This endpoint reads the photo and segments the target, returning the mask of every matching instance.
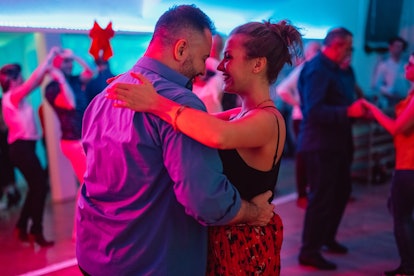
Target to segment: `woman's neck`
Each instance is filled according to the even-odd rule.
[[[237,117],[240,118],[242,117],[252,110],[261,108],[265,106],[274,105],[274,103],[272,99],[271,99],[269,95],[266,96],[268,97],[262,97],[248,101],[247,101],[244,99],[242,103],[242,108],[240,112]]]

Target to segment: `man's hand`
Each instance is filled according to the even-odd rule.
[[[250,202],[243,200],[242,201],[241,209],[239,211],[229,224],[238,224],[245,223],[250,225],[263,226],[267,225],[270,221],[274,215],[273,211],[275,206],[268,202],[272,195],[272,191],[268,191],[253,198]]]
[[[253,225],[264,226],[268,224],[274,215],[274,210],[275,206],[273,204],[269,203],[269,199],[270,199],[272,195],[272,191],[268,191],[266,192],[261,194],[255,197],[251,200],[251,203],[257,206],[258,210],[258,213],[254,221],[248,222],[249,225]]]
[[[363,103],[363,99],[356,100],[353,104],[348,107],[347,111],[347,115],[348,117],[357,118],[365,117],[367,109],[366,109],[364,104]]]

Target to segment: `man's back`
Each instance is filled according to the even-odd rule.
[[[337,150],[348,151],[352,145],[352,135],[351,122],[346,114],[348,106],[354,101],[354,87],[349,85],[345,85],[341,80],[343,72],[339,66],[330,61],[327,57],[320,53],[312,60],[306,63],[301,72],[298,83],[298,87],[301,98],[301,109],[303,113],[303,119],[298,140],[298,150],[302,151],[323,150]]]
[[[157,117],[144,113],[137,113],[128,109],[114,108],[103,92],[92,101],[85,114],[84,120],[83,137],[88,166],[78,205],[77,254],[80,267],[92,275],[141,275],[145,274],[164,275],[203,275],[205,271],[207,250],[206,246],[207,234],[204,225],[225,223],[235,216],[240,207],[237,199],[232,207],[231,201],[238,193],[221,172],[222,170],[217,151],[202,145],[182,134],[173,130],[172,127]],[[157,90],[166,97],[186,105],[201,109],[202,105],[200,101],[191,91],[184,88],[188,79],[152,59],[142,58],[132,70],[142,73],[153,82]],[[135,83],[138,82],[127,73],[115,81]]]

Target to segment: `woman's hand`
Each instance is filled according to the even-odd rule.
[[[157,100],[159,96],[150,81],[140,74],[131,72],[131,76],[138,80],[139,80],[140,84],[122,83],[116,83],[107,89],[106,98],[113,100],[115,100],[113,104],[114,107],[129,108],[135,111],[140,112],[148,112],[154,109],[157,104]]]
[[[59,55],[59,54],[61,50],[59,47],[55,46],[51,48],[46,58],[47,62],[47,64],[49,67],[52,63],[54,58],[58,55]]]
[[[365,118],[368,119],[375,119],[373,115],[373,113],[377,111],[378,109],[378,107],[372,103],[368,101],[365,99],[361,99],[362,105],[363,107],[366,111]]]
[[[66,81],[65,77],[62,71],[61,70],[56,68],[52,66],[50,66],[48,70],[48,72],[51,78],[56,81],[60,83],[62,83]]]
[[[375,107],[374,104],[373,104],[368,101],[364,99],[361,100],[361,101],[363,105],[366,109],[371,109]]]

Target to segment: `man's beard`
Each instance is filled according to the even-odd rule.
[[[191,56],[189,56],[183,63],[180,69],[180,73],[187,77],[191,80],[193,80],[196,76],[200,74],[198,71],[197,73],[193,65],[193,60]]]

